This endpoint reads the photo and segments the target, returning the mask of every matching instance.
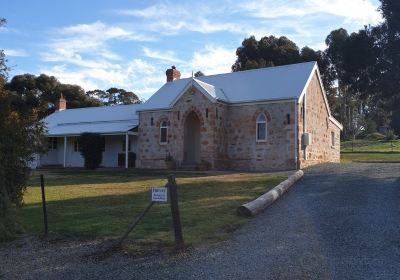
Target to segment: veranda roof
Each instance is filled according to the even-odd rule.
[[[78,135],[84,132],[89,132],[103,134],[124,134],[132,130],[138,126],[138,117],[136,113],[141,104],[135,104],[129,105],[106,106],[85,108],[71,109],[55,112],[44,119],[47,129],[47,136],[59,136]]]

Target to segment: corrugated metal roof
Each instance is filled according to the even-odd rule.
[[[182,79],[164,84],[145,104],[93,107],[89,108],[71,109],[53,113],[44,119],[48,129],[48,136],[77,135],[83,132],[93,132],[105,134],[124,133],[133,129],[138,125],[138,119],[137,110],[169,109],[189,85],[193,84],[206,94],[212,99],[232,103],[298,98],[300,97],[316,66],[316,62],[303,63],[222,74]]]
[[[317,62],[307,62],[296,64],[243,71],[223,74],[198,77],[194,79],[212,96],[218,100],[233,103],[294,98],[299,98]],[[165,83],[144,105],[141,109],[151,109],[168,108],[193,78],[186,78]]]
[[[69,109],[53,113],[44,119],[44,121],[48,130],[47,135],[50,136],[73,135],[77,135],[83,132],[89,132],[106,134],[119,133],[124,133],[134,128],[138,125],[138,117],[136,112],[143,104],[134,104],[130,105],[105,106],[85,108]]]

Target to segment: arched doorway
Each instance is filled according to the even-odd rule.
[[[183,164],[195,164],[200,162],[200,121],[196,113],[192,111],[186,118],[184,125],[184,153]]]

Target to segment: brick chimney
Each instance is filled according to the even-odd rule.
[[[181,73],[177,70],[175,66],[172,66],[170,70],[169,68],[166,72],[167,80],[167,82],[173,82],[175,80],[180,79]]]
[[[56,111],[61,111],[66,110],[66,100],[63,95],[62,93],[59,99],[56,103],[55,105]]]

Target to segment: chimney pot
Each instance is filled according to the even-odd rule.
[[[166,70],[167,82],[174,82],[172,81],[180,79],[181,75],[181,73],[177,70],[175,66],[170,67],[172,68]]]
[[[61,111],[66,110],[66,100],[63,95],[62,93],[59,99],[56,103],[55,105],[56,111]]]

